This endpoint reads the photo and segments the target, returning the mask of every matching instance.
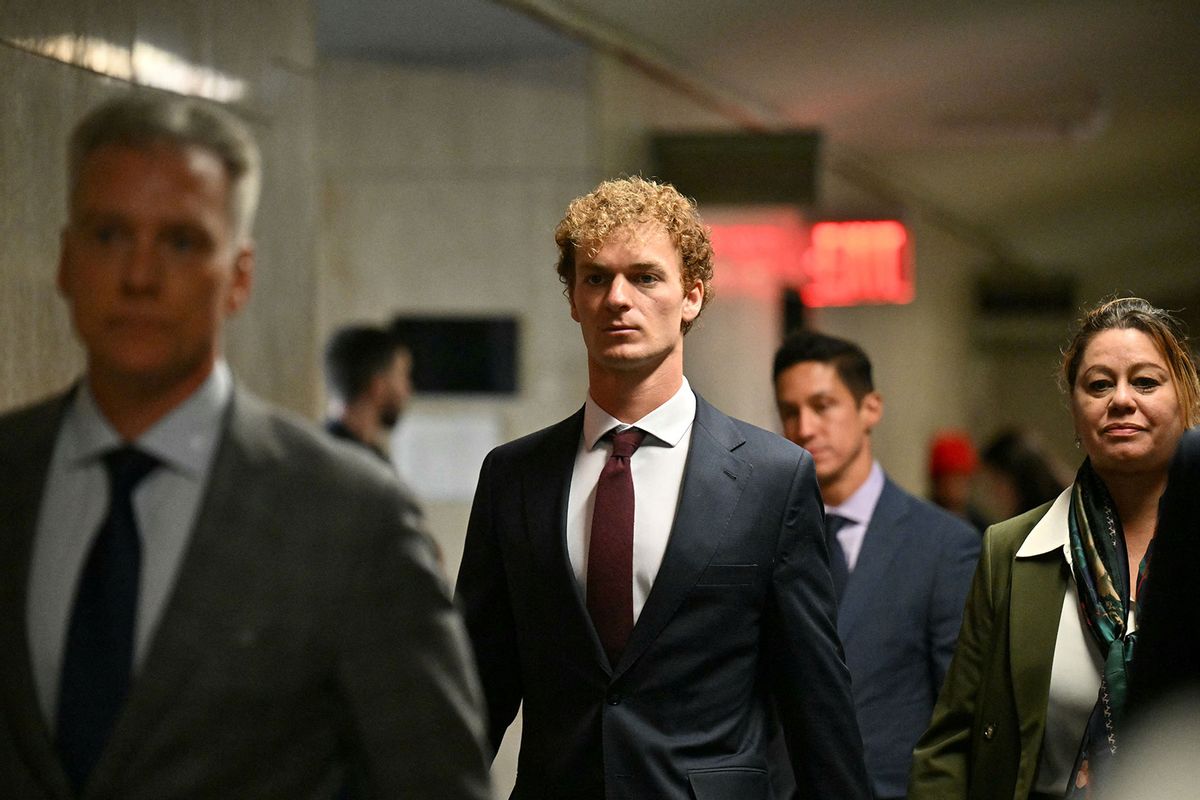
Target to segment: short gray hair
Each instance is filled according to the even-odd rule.
[[[229,210],[239,243],[250,239],[261,186],[261,156],[255,140],[248,127],[230,112],[212,104],[194,99],[154,94],[136,94],[130,93],[105,103],[90,111],[76,126],[70,139],[68,152],[69,200],[76,192],[85,160],[95,150],[105,145],[116,144],[141,148],[160,142],[180,146],[195,146],[210,151],[222,161],[229,180]]]

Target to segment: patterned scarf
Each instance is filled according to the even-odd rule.
[[[1090,460],[1084,460],[1073,485],[1068,520],[1073,572],[1081,609],[1089,631],[1105,662],[1097,702],[1089,718],[1068,788],[1068,798],[1092,798],[1116,754],[1120,722],[1125,703],[1128,666],[1133,655],[1136,633],[1126,634],[1128,616],[1136,613],[1136,604],[1130,601],[1128,560],[1122,527],[1109,492],[1090,464]],[[1146,574],[1150,555],[1149,550],[1139,565],[1138,576],[1139,591]]]

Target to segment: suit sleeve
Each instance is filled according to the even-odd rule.
[[[942,686],[959,637],[965,606],[980,553],[980,535],[975,531],[964,526],[948,528],[941,544],[941,552],[937,563],[928,621],[930,662],[930,677],[935,697]]]
[[[494,464],[493,455],[489,455],[483,464],[469,520],[463,556],[456,585],[456,596],[462,608],[483,689],[488,717],[488,733],[492,758],[499,747],[507,729],[515,717],[523,696],[515,623],[502,551],[495,525],[495,510],[492,501]]]
[[[850,679],[836,629],[836,603],[829,571],[824,535],[824,514],[811,459],[806,453],[800,460],[791,481],[773,574],[773,598],[764,632],[773,695],[786,740],[799,798],[821,798],[870,799],[871,795],[851,692]]]
[[[976,569],[963,616],[958,642],[928,728],[916,745],[908,790],[908,800],[948,800],[967,797],[969,779],[969,759],[972,731],[983,674],[991,652],[996,615],[991,590],[993,578],[992,557],[989,546],[993,538],[985,535],[983,552]]]
[[[337,679],[349,709],[351,734],[367,797],[402,797],[426,800],[485,800],[490,797],[482,705],[466,634],[436,560],[433,545],[425,535],[408,526],[401,497],[390,510],[354,576],[342,617],[343,639],[337,658]]]

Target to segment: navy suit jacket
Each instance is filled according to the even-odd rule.
[[[589,617],[567,555],[565,518],[570,479],[580,439],[583,413],[494,450],[483,463],[457,586],[480,671],[490,717],[490,738],[495,748],[523,702],[523,735],[514,798],[668,800],[765,800],[772,797],[766,771],[772,700],[778,712],[804,797],[868,798],[869,793],[845,666],[836,634],[834,600],[823,536],[823,511],[810,456],[782,438],[727,417],[699,398],[677,513],[660,570],[620,662],[610,667]]]
[[[877,798],[904,797],[913,748],[927,726],[955,647],[967,596],[980,550],[980,533],[959,518],[908,493],[888,479],[868,526],[858,559],[838,608],[838,628],[851,674],[859,725],[863,735],[868,770]]]

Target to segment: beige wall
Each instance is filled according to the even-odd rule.
[[[112,78],[86,66],[83,44],[99,44],[111,53],[129,53],[139,42],[168,50],[191,63],[244,81],[249,93],[234,109],[252,123],[263,149],[265,166],[264,197],[256,230],[259,256],[254,299],[229,331],[227,351],[238,378],[270,398],[307,414],[316,409],[316,333],[312,324],[316,299],[316,204],[311,70],[314,57],[313,21],[309,3],[299,0],[273,0],[251,3],[174,0],[156,3],[0,0],[0,80],[5,107],[0,118],[0,318],[0,409],[29,401],[66,386],[82,369],[82,356],[70,333],[66,310],[53,287],[59,231],[65,219],[65,142],[74,123],[88,108],[131,87],[131,81]],[[67,62],[37,54],[48,42],[75,43]]]

